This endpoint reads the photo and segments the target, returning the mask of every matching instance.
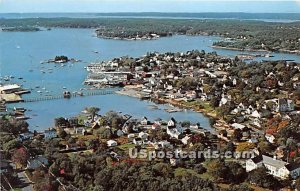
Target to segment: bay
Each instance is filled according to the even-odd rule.
[[[171,37],[161,38],[157,40],[145,41],[128,41],[96,38],[93,30],[89,29],[53,29],[49,31],[31,32],[0,32],[0,76],[14,76],[14,79],[8,83],[15,83],[22,84],[24,88],[32,89],[32,93],[22,96],[25,98],[40,97],[44,97],[48,94],[53,95],[61,95],[65,88],[70,91],[78,91],[85,86],[81,85],[87,74],[84,67],[92,62],[109,60],[115,57],[127,56],[138,57],[144,55],[148,52],[184,52],[195,49],[202,50],[209,52],[216,51],[218,54],[233,57],[237,54],[246,52],[218,49],[213,49],[211,46],[214,41],[218,41],[221,38],[212,36],[184,36],[180,35]],[[152,110],[148,108],[149,103],[133,98],[117,95],[106,95],[104,96],[94,96],[78,98],[73,98],[69,100],[56,100],[28,103],[9,104],[10,108],[18,106],[27,108],[31,110],[26,114],[33,119],[28,120],[31,130],[43,130],[53,125],[53,119],[60,116],[69,117],[77,114],[87,106],[97,106],[102,109],[101,113],[111,110],[120,111],[131,114],[137,117],[148,116],[151,120],[159,117],[166,120],[174,116],[178,121],[189,120],[192,122],[200,122],[204,128],[210,129],[209,119],[201,114],[192,111],[180,112],[170,114],[163,110],[167,106],[160,106],[162,110]],[[52,58],[58,55],[65,55],[71,58],[82,60],[82,62],[71,64],[67,64],[63,67],[59,64],[42,64],[39,62]],[[273,53],[274,57],[269,59],[275,60],[284,59],[294,60],[300,63],[300,56],[298,55],[279,53]],[[258,60],[267,58],[255,58]],[[100,52],[97,55],[94,51]]]

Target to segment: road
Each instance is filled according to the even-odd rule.
[[[19,188],[23,191],[32,191],[34,190],[32,185],[34,184],[27,178],[27,177],[24,171],[22,170],[16,170],[17,174],[18,177],[20,182],[19,183],[18,185],[13,185],[14,188]],[[11,165],[15,170],[16,168],[16,167],[12,162]]]
[[[19,173],[18,171],[18,176],[20,180],[21,184],[19,185],[22,190],[23,191],[33,191],[33,187],[31,182],[29,180],[25,174],[25,172],[24,171],[20,171]]]

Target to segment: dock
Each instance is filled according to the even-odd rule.
[[[9,103],[22,102],[23,100],[20,95],[18,95],[14,93],[11,93],[7,94],[0,94],[0,100],[4,100],[6,102],[4,103]]]
[[[34,102],[45,101],[59,99],[68,99],[76,97],[90,96],[103,95],[113,94],[116,92],[112,90],[100,90],[98,91],[88,92],[84,94],[83,93],[73,92],[75,93],[70,93],[70,98],[66,98],[63,94],[55,96],[51,96],[43,97],[32,98],[24,99],[23,102]]]

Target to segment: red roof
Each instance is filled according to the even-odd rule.
[[[58,172],[62,175],[65,174],[65,170],[64,169],[60,169],[60,172]]]
[[[271,134],[272,135],[276,134],[277,130],[275,129],[267,129],[266,132],[266,134]]]

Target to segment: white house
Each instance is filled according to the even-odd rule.
[[[143,117],[140,123],[142,124],[140,125],[148,125],[148,119],[145,117]]]
[[[279,178],[284,179],[288,178],[290,176],[294,179],[300,176],[300,166],[298,165],[291,164],[274,158],[263,155],[262,156],[258,156],[254,158],[250,159],[246,161],[246,171],[248,172],[253,170],[259,167],[263,167],[262,166],[266,167],[266,169],[268,169],[269,174]]]
[[[108,140],[107,143],[108,147],[112,147],[117,146],[117,142],[114,140]]]
[[[172,118],[168,121],[168,125],[167,123],[168,127],[175,127],[176,123],[177,123],[175,119],[173,118]]]
[[[257,118],[261,118],[261,117],[260,113],[256,110],[252,112],[251,117]]]
[[[243,130],[245,127],[246,126],[238,123],[234,123],[230,125],[235,129],[239,129]]]
[[[187,145],[189,143],[190,137],[191,136],[186,135],[185,137],[181,139],[182,143],[185,145]]]
[[[57,136],[57,133],[55,129],[48,129],[50,130],[45,130],[44,133],[44,139],[47,140],[54,138],[58,137]]]
[[[167,127],[167,134],[170,135],[170,136],[175,138],[178,139],[180,135],[181,135],[183,131],[181,127]]]
[[[265,139],[266,137],[267,141],[273,144],[275,140],[275,139],[274,135],[270,134],[265,134]]]

